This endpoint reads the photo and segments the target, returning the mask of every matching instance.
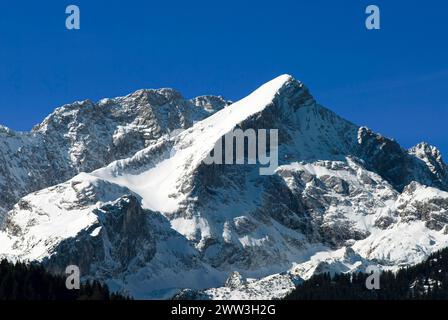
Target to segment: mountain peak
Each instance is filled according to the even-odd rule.
[[[440,150],[439,152],[438,148],[426,142],[422,142],[409,149],[409,152],[416,155],[418,158],[430,157],[437,160],[442,160],[442,156]]]
[[[125,97],[124,99],[146,99],[150,103],[158,105],[171,101],[176,100],[180,100],[184,99],[181,93],[175,89],[169,88],[162,88],[158,89],[142,89],[138,90],[131,94]]]
[[[428,168],[440,181],[445,190],[448,188],[448,167],[443,160],[441,152],[435,147],[426,142],[422,142],[409,149],[409,153],[425,163]]]
[[[273,99],[276,93],[278,93],[281,89],[286,87],[290,83],[294,82],[300,85],[302,84],[291,76],[292,75],[283,74],[267,82],[251,93],[250,95],[243,99],[244,100],[248,98],[253,98],[257,95],[259,99],[264,99],[264,101]]]
[[[0,125],[0,133],[10,134],[14,133],[14,131],[7,127],[2,125]]]

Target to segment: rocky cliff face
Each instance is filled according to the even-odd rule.
[[[435,148],[423,143],[409,150],[405,150],[395,141],[374,133],[367,128],[363,127],[359,129],[358,138],[359,147],[358,156],[364,160],[367,168],[372,171],[376,172],[393,185],[396,189],[401,191],[405,186],[413,181],[417,181],[427,185],[436,187],[446,191],[448,187],[447,177],[447,167],[443,162],[439,151]]]
[[[140,91],[124,98],[101,101],[98,105],[79,109],[84,116],[69,112],[70,116],[57,116],[58,111],[34,131],[33,135],[47,135],[54,131],[63,131],[58,125],[66,118],[79,124],[68,137],[67,154],[73,155],[69,174],[82,170],[91,172],[71,176],[67,181],[22,197],[7,215],[0,237],[0,253],[8,258],[43,261],[51,270],[61,271],[67,263],[81,265],[85,278],[95,278],[107,282],[115,289],[143,298],[178,296],[204,299],[271,298],[284,296],[300,281],[317,272],[348,272],[363,269],[372,264],[387,270],[419,262],[436,250],[448,246],[447,167],[436,148],[423,144],[406,151],[394,141],[343,119],[317,103],[303,84],[287,75],[272,80],[245,98],[229,106],[220,98],[203,97],[186,102],[172,91]],[[235,129],[278,129],[278,150],[268,144],[268,152],[278,151],[278,165],[272,175],[259,175],[263,164],[223,164],[208,164],[204,161],[223,136]],[[116,120],[107,125],[110,116],[128,125],[117,124]],[[46,148],[53,150],[59,136]],[[37,165],[54,164],[49,159]],[[168,134],[177,127],[185,129]]]

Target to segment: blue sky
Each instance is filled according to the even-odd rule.
[[[71,101],[124,95],[141,88],[175,87],[188,97],[206,94],[220,94],[235,101],[278,74],[288,73],[303,81],[321,103],[349,120],[395,138],[406,148],[422,141],[427,141],[439,147],[448,159],[448,99],[446,95],[448,87],[448,2],[443,0],[411,1],[316,0],[234,1],[198,1],[194,0],[148,1],[131,0],[125,1],[102,0],[44,1],[0,0],[0,123],[18,130],[28,130],[56,107]],[[374,3],[381,8],[381,31],[367,31],[364,25],[365,7]],[[81,31],[65,30],[65,7],[70,4],[79,5],[81,12]]]

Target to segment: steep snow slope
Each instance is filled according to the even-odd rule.
[[[117,175],[117,167],[122,167],[124,162],[114,163],[106,168],[95,171],[93,175],[112,182],[128,187],[140,195],[143,199],[143,204],[150,209],[167,213],[171,213],[177,210],[180,202],[185,200],[186,198],[177,185],[185,175],[190,175],[203,161],[214,147],[216,142],[227,133],[234,129],[236,124],[243,122],[250,116],[263,110],[274,98],[278,91],[289,78],[288,76],[282,76],[264,85],[247,97],[223,110],[198,123],[188,130],[179,135],[169,157],[158,162],[156,166],[138,174],[134,172],[129,173],[122,169]],[[129,161],[134,162],[135,157]],[[138,153],[137,158],[142,156]]]
[[[139,298],[166,297],[181,288],[200,289],[219,287],[215,289],[181,292],[187,296],[201,298],[273,298],[287,294],[296,281],[321,271],[344,272],[360,270],[371,264],[391,269],[418,262],[435,250],[447,245],[447,201],[446,166],[435,149],[420,147],[407,151],[391,140],[348,122],[316,103],[305,85],[284,74],[264,85],[247,97],[176,134],[162,135],[131,157],[113,162],[88,174],[80,174],[67,182],[29,195],[21,200],[8,215],[4,229],[0,234],[0,253],[12,258],[44,261],[52,269],[61,271],[68,262],[83,265],[84,275],[107,281],[117,290],[126,290]],[[279,143],[279,165],[272,176],[260,176],[260,165],[211,165],[203,162],[220,138],[236,128],[247,129],[278,129]],[[223,286],[226,278],[236,270],[243,280],[238,284]],[[135,223],[117,222],[129,215]],[[130,225],[142,225],[147,227],[133,229]],[[134,249],[145,248],[141,254]],[[175,238],[176,246],[169,243]]]

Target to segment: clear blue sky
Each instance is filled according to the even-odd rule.
[[[124,95],[140,88],[175,87],[187,97],[205,94],[220,94],[229,99],[239,99],[261,84],[280,74],[288,73],[303,81],[321,103],[350,120],[395,138],[406,148],[424,140],[438,146],[448,159],[448,122],[448,2],[444,0],[406,1],[361,0],[327,1],[320,0],[224,1],[173,0],[169,1],[110,0],[36,1],[0,1],[0,123],[18,130],[28,130],[56,107],[71,101]],[[381,10],[381,31],[367,31],[364,25],[367,4],[378,4]],[[74,3],[81,8],[81,31],[65,30],[65,7]]]

